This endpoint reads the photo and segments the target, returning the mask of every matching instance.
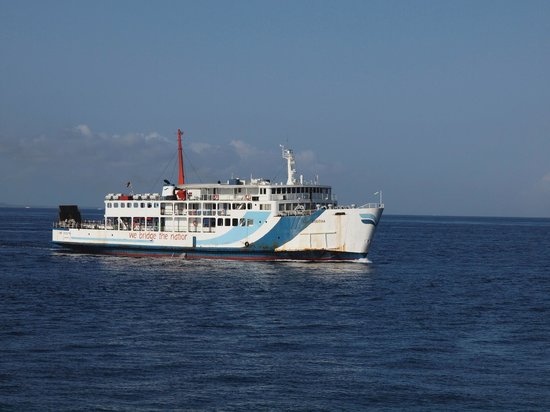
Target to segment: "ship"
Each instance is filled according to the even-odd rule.
[[[287,167],[287,181],[276,183],[264,178],[232,178],[224,182],[202,184],[186,182],[182,152],[182,132],[178,128],[178,184],[165,180],[160,193],[108,193],[104,199],[104,215],[101,221],[83,220],[78,205],[59,205],[59,217],[52,230],[52,242],[59,247],[76,252],[110,254],[133,256],[168,256],[189,259],[288,260],[332,261],[366,261],[371,243],[384,209],[381,190],[378,202],[361,205],[340,206],[329,185],[319,184],[318,179],[307,183],[301,175],[297,177],[294,151],[281,145],[281,153]]]

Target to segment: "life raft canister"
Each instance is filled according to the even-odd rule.
[[[184,190],[176,190],[176,195],[178,200],[186,200],[186,191]]]

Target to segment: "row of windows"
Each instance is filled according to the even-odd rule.
[[[252,209],[252,203],[189,203],[180,202],[176,203],[161,203],[161,210],[171,210],[173,209],[181,211],[182,210],[217,210],[215,209],[224,210],[241,210]]]
[[[204,227],[229,226],[254,226],[254,219],[236,218],[193,218],[177,218],[173,221],[174,225],[179,227],[186,226],[188,221],[189,226],[197,226],[201,225]],[[167,221],[162,218],[161,222],[163,226],[170,226],[171,221]]]
[[[159,203],[143,202],[108,202],[107,204],[107,208],[154,208],[152,207],[157,208],[159,207]]]
[[[239,226],[244,227],[254,225],[254,219],[234,218],[176,218],[172,221],[165,218],[161,218],[161,222],[160,231],[187,232],[214,232],[216,227],[235,227]]]
[[[107,202],[107,208],[158,208],[160,203],[143,202]],[[203,204],[203,209],[218,209],[216,208],[227,210],[233,209],[234,210],[239,210],[252,209],[252,203],[223,203],[219,204],[213,203]],[[189,203],[189,210],[197,210],[201,209],[201,203]],[[176,203],[175,206],[178,210],[186,210],[188,207],[187,203]],[[172,207],[172,204],[167,204],[163,203],[161,207],[167,209]]]
[[[293,194],[308,193],[310,194],[317,193],[330,194],[330,188],[314,187],[280,187],[278,188],[273,188],[272,191],[275,194]]]
[[[178,203],[174,204],[170,203],[161,203],[161,214],[172,214],[174,209],[175,210],[180,212],[187,209],[192,210],[199,211],[203,210],[205,212],[209,210],[248,210],[252,209],[252,203],[203,203],[205,204],[197,203]],[[158,208],[160,203],[143,202],[107,202],[107,208]],[[260,204],[260,210],[271,210],[271,204]]]
[[[218,218],[217,221],[217,226],[251,226],[255,225],[253,219],[249,219],[239,218],[241,219],[233,218]],[[208,224],[215,225],[214,220],[216,219],[212,218]]]
[[[118,218],[107,218],[106,224],[115,229],[133,231],[174,231],[178,232],[187,231],[196,231],[200,229],[209,231],[217,226],[220,227],[254,226],[254,219],[236,218],[177,218],[173,220],[165,218],[161,218],[159,223],[159,218],[131,217],[120,217]]]

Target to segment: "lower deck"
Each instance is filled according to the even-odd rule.
[[[144,221],[143,228],[140,224],[141,220],[132,218],[129,225],[110,225],[103,222],[80,221],[80,223],[62,221],[52,231],[52,242],[76,249],[131,254],[162,254],[167,255],[187,253],[191,256],[251,259],[360,259],[366,257],[377,224],[382,213],[383,207],[371,208],[319,209],[310,214],[288,216],[274,215],[269,212],[247,211],[240,217],[221,217],[211,218],[202,216],[196,219],[213,219],[212,224],[200,224],[175,228],[162,224],[162,217],[152,217]],[[223,225],[227,221],[229,225]]]

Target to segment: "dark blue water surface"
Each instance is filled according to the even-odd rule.
[[[550,410],[550,219],[410,217],[383,216],[369,257],[372,263],[324,263],[191,261],[163,258],[132,258],[71,254],[52,248],[49,232],[57,211],[44,209],[0,209],[0,410],[168,410],[179,409],[260,410],[464,410]]]

